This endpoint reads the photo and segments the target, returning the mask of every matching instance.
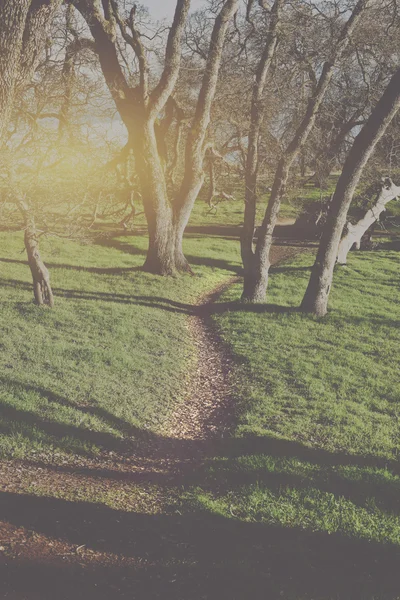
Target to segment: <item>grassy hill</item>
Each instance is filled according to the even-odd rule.
[[[163,279],[140,272],[147,240],[140,235],[100,237],[89,246],[52,238],[42,243],[42,254],[50,269],[57,304],[53,311],[35,307],[20,233],[2,233],[0,241],[1,296],[0,413],[1,490],[0,495],[0,569],[6,597],[35,599],[109,598],[283,598],[287,600],[381,600],[398,598],[400,545],[399,466],[400,434],[398,252],[386,249],[351,254],[349,266],[336,272],[330,313],[322,322],[296,311],[309,276],[313,254],[305,253],[273,269],[267,305],[254,308],[237,305],[240,283],[231,286],[209,312],[235,366],[231,373],[235,418],[230,434],[203,447],[203,460],[192,470],[189,463],[197,445],[185,439],[172,443],[178,463],[145,449],[165,441],[164,426],[172,412],[187,399],[188,380],[196,364],[196,348],[186,322],[198,297],[239,272],[239,242],[222,234],[209,236],[206,230],[188,235],[185,248],[197,276]]]

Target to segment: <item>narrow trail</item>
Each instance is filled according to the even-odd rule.
[[[234,410],[231,385],[232,380],[231,375],[234,369],[234,362],[229,350],[224,344],[217,332],[216,327],[207,308],[213,305],[228,287],[234,283],[240,281],[240,277],[232,277],[201,297],[198,301],[196,313],[188,317],[188,326],[193,342],[196,346],[198,359],[195,372],[193,373],[186,401],[173,413],[166,428],[166,434],[171,438],[186,440],[212,440],[226,436],[232,428],[234,417]],[[271,266],[275,266],[279,263],[297,254],[301,251],[298,247],[286,246],[273,246],[271,254]]]
[[[129,453],[108,452],[93,458],[75,456],[70,459],[56,458],[50,463],[39,459],[0,461],[0,497],[3,517],[0,517],[0,571],[13,565],[8,588],[12,597],[42,600],[50,597],[43,593],[38,596],[12,596],[19,583],[19,565],[39,563],[56,567],[64,572],[66,568],[77,569],[80,579],[88,569],[131,568],[136,572],[137,560],[131,556],[132,538],[121,541],[126,532],[138,528],[131,520],[140,517],[143,538],[147,540],[149,526],[142,516],[167,515],[172,498],[177,498],[206,457],[223,438],[231,434],[234,424],[233,372],[235,367],[233,358],[218,334],[212,315],[216,302],[225,289],[240,278],[234,276],[197,300],[193,313],[187,316],[187,325],[197,352],[197,362],[185,400],[170,417],[161,435],[153,434],[137,441],[136,450]],[[303,251],[297,246],[275,246],[272,252],[272,266]],[[97,597],[99,578],[89,579],[89,586],[85,598]],[[143,565],[152,564],[151,554],[156,551],[158,542],[143,553]],[[65,590],[69,599],[79,586],[74,579],[67,580]],[[106,599],[109,600],[107,589],[109,579],[104,579]],[[100,504],[92,504],[94,498],[99,498]],[[53,586],[51,577],[45,585]],[[115,512],[108,508],[110,500]],[[123,584],[118,579],[117,590]],[[122,525],[115,529],[120,520]]]
[[[194,345],[196,349],[197,358],[195,370],[192,374],[186,399],[171,416],[166,429],[166,433],[170,438],[192,440],[205,440],[218,436],[222,436],[231,426],[233,409],[231,399],[231,389],[230,376],[234,368],[233,360],[216,331],[215,326],[207,309],[232,284],[239,279],[235,277],[222,283],[211,291],[199,298],[196,306],[195,314],[188,316],[187,326]]]

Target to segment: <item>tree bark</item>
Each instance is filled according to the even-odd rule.
[[[31,0],[24,0],[20,2],[15,2],[15,0],[4,0],[0,5],[0,142],[4,141],[11,116],[20,59],[22,51],[23,42],[23,38],[27,16]]]
[[[372,225],[378,221],[382,212],[386,210],[386,204],[392,200],[400,196],[400,186],[396,186],[388,177],[382,183],[382,188],[371,208],[365,213],[363,217],[354,224],[348,222],[346,226],[347,230],[345,234],[342,238],[339,244],[337,259],[337,263],[341,265],[345,265],[347,261],[347,257],[348,253],[355,243],[357,249],[359,249],[361,244],[361,240],[363,236]]]
[[[252,94],[250,122],[245,170],[245,199],[244,222],[241,234],[241,256],[245,271],[245,289],[253,278],[252,265],[254,259],[253,242],[256,214],[259,159],[259,138],[264,115],[263,92],[278,43],[278,27],[284,0],[276,0],[271,10],[271,22],[264,50],[257,68]],[[247,293],[243,295],[247,297]]]
[[[264,301],[268,284],[268,277],[270,264],[269,257],[270,251],[273,241],[273,233],[277,220],[282,200],[285,194],[290,171],[294,163],[305,144],[313,128],[322,103],[330,84],[336,64],[349,44],[350,37],[359,21],[361,16],[370,0],[359,0],[356,5],[349,19],[344,26],[335,47],[330,60],[325,63],[313,96],[309,101],[307,109],[303,119],[293,138],[278,165],[268,205],[258,236],[255,252],[251,259],[251,264],[244,265],[245,271],[242,301],[252,303]]]
[[[230,22],[238,8],[238,0],[226,0],[215,20],[210,42],[206,65],[198,98],[195,115],[186,143],[185,160],[185,171],[181,187],[174,205],[174,230],[176,265],[179,270],[185,272],[192,272],[183,252],[183,235],[191,214],[195,202],[204,183],[204,170],[203,165],[207,146],[205,142],[210,121],[212,104],[215,96],[226,33]]]
[[[23,202],[19,202],[20,207],[25,219],[25,226],[24,241],[28,259],[29,266],[32,274],[34,295],[36,304],[41,305],[46,305],[53,309],[54,303],[54,298],[50,283],[50,277],[49,272],[41,259],[39,248],[39,242],[36,229],[35,220],[29,209]]]
[[[346,160],[331,203],[327,223],[323,232],[318,252],[305,295],[301,305],[303,311],[312,313],[320,317],[326,315],[328,302],[338,250],[339,244],[349,209],[355,190],[365,166],[377,144],[400,107],[400,68],[392,78],[380,100],[375,107],[363,128],[357,136]]]
[[[173,212],[168,197],[164,166],[158,150],[158,145],[153,121],[144,120],[137,124],[134,147],[135,164],[138,174],[146,219],[148,224],[149,242],[147,256],[143,267],[145,271],[161,275],[174,275],[177,271],[175,257],[173,218]]]
[[[61,0],[3,0],[0,4],[0,145],[4,144],[12,112],[13,105],[17,88],[21,86],[31,78],[37,66],[46,41],[46,35],[56,9],[61,4]]]

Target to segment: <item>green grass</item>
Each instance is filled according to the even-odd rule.
[[[90,551],[116,555],[136,563],[120,571],[93,567],[77,577],[73,569],[55,575],[50,564],[41,566],[40,585],[51,590],[38,595],[45,600],[53,598],[57,579],[82,590],[82,597],[90,598],[96,588],[96,598],[125,597],[196,599],[373,600],[396,600],[399,596],[398,560],[400,549],[400,427],[398,253],[389,249],[351,254],[349,265],[336,272],[329,315],[321,321],[295,311],[305,290],[313,259],[308,253],[272,270],[267,306],[239,307],[240,284],[232,286],[219,301],[225,308],[212,315],[218,330],[233,355],[235,368],[232,379],[236,416],[233,432],[211,446],[205,462],[181,477],[162,464],[149,481],[118,477],[110,466],[100,473],[90,463],[75,475],[82,456],[93,458],[110,451],[121,463],[152,435],[157,439],[171,411],[184,400],[187,381],[197,357],[187,329],[187,312],[198,297],[237,272],[240,263],[238,241],[191,232],[184,245],[197,276],[165,279],[139,272],[147,242],[141,235],[101,238],[96,244],[84,245],[51,238],[42,242],[42,255],[49,265],[56,299],[54,311],[33,305],[29,270],[26,264],[21,233],[1,233],[0,241],[1,352],[0,357],[0,450],[2,458],[24,459],[25,476],[20,493],[0,492],[3,520]],[[56,465],[57,485],[53,488],[28,468],[42,464]],[[33,575],[20,565],[11,574],[13,589]],[[193,453],[189,442],[175,442],[179,459]],[[234,223],[233,216],[225,214],[228,225]]]
[[[209,490],[195,488],[187,500],[228,518],[311,531],[340,534],[354,538],[400,545],[400,481],[398,465],[400,450],[400,391],[398,350],[400,314],[398,291],[399,264],[397,252],[376,251],[352,254],[348,266],[336,272],[329,316],[321,321],[292,310],[300,304],[306,285],[312,260],[312,255],[301,255],[292,264],[274,269],[269,290],[269,307],[242,311],[233,303],[231,309],[214,317],[224,340],[231,347],[237,363],[236,386],[237,425],[231,445],[222,456],[212,460],[208,467]],[[228,303],[238,297],[241,289],[238,285],[230,288],[222,299]]]
[[[124,449],[124,442],[135,441],[142,431],[159,431],[168,415],[184,397],[186,381],[196,358],[186,325],[186,306],[232,273],[238,264],[238,249],[234,243],[216,239],[205,245],[200,238],[194,237],[187,242],[187,252],[192,258],[196,275],[167,280],[142,273],[136,269],[143,263],[146,241],[142,236],[103,239],[100,244],[84,245],[52,238],[42,243],[42,256],[49,265],[56,302],[54,311],[34,306],[29,269],[25,263],[22,234],[3,233],[0,238],[1,302],[0,324],[2,331],[0,361],[1,384],[0,452],[3,457],[51,456],[61,453],[95,454],[102,450]]]

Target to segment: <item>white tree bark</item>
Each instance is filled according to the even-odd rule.
[[[348,253],[355,243],[359,249],[362,236],[374,222],[378,220],[382,212],[386,210],[386,204],[392,200],[400,197],[400,186],[395,185],[390,178],[384,178],[382,182],[382,188],[373,205],[356,224],[347,223],[347,232],[341,239],[338,250],[337,263],[342,265],[346,264]]]

